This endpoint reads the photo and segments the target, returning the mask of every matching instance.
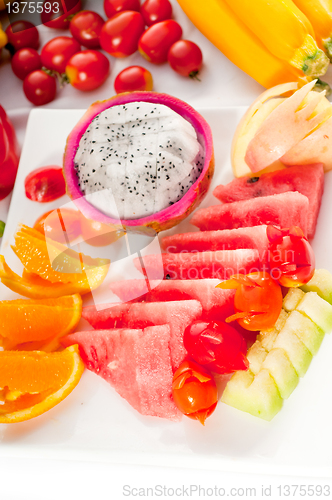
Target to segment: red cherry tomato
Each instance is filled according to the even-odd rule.
[[[109,61],[105,55],[98,51],[94,50],[85,50],[72,56],[66,67],[66,74],[71,85],[79,90],[84,91],[94,90],[103,84],[109,75],[110,65]]]
[[[46,104],[54,100],[56,93],[56,83],[55,78],[41,70],[37,70],[27,75],[23,82],[23,89],[26,96],[29,101],[38,106]]]
[[[138,48],[140,53],[151,63],[159,64],[167,61],[168,51],[173,44],[182,37],[182,29],[180,25],[173,20],[166,20],[155,24],[150,27],[144,32],[139,41]]]
[[[109,18],[113,17],[116,14],[120,12],[127,11],[135,11],[139,12],[140,10],[140,1],[138,0],[104,0],[104,9],[107,16]]]
[[[16,51],[22,48],[30,47],[34,49],[38,49],[39,45],[39,34],[37,29],[34,24],[30,22],[21,20],[23,21],[17,21],[13,23],[7,27],[6,32],[8,39],[8,43],[12,45]]]
[[[41,55],[42,64],[48,69],[56,71],[60,73],[64,73],[68,62],[71,57],[75,54],[81,50],[80,44],[74,38],[66,36],[60,36],[52,39],[42,48]]]
[[[206,418],[212,414],[216,407],[218,399],[218,394],[216,384],[211,374],[198,364],[191,361],[184,361],[176,371],[173,376],[172,391],[174,402],[182,413],[190,418],[198,420],[204,425]]]
[[[239,370],[247,370],[249,366],[246,356],[247,348],[246,343],[244,339],[237,330],[223,322],[213,322],[195,321],[189,326],[185,330],[183,339],[185,347],[189,354],[195,361],[211,371],[222,374],[229,373]]]
[[[66,192],[65,180],[64,179],[61,167],[52,165],[51,166],[43,167],[35,170],[28,175],[25,180],[25,191],[26,195],[30,200],[42,203],[53,201],[63,196]]]
[[[82,45],[88,48],[94,49],[100,47],[99,39],[102,27],[104,25],[104,21],[102,17],[97,13],[92,11],[81,11],[74,16],[70,22],[70,30],[73,37]]]
[[[81,0],[45,0],[43,6],[43,11],[41,15],[41,20],[43,24],[50,28],[59,29],[68,29],[70,22],[70,17],[81,10]]]
[[[22,80],[24,80],[26,76],[32,72],[41,68],[42,64],[40,56],[36,50],[28,47],[29,48],[23,48],[17,51],[14,55],[11,61],[12,70],[16,76]]]
[[[115,57],[125,57],[134,53],[138,48],[138,42],[145,28],[143,18],[139,12],[131,11],[124,11],[114,16],[105,23],[101,31],[100,40],[100,44],[103,50]]]
[[[50,239],[60,242],[60,243],[71,242],[77,238],[81,233],[81,223],[80,212],[70,209],[62,208],[60,209],[52,210],[45,213],[40,217],[38,218],[33,227]]]
[[[279,316],[282,306],[282,293],[280,285],[273,280],[269,273],[265,271],[247,274],[249,275],[240,274],[233,276],[228,280],[219,284],[218,287],[226,289],[229,288],[236,288],[234,300],[234,307],[236,314],[226,319],[226,322],[237,320],[241,327],[250,331],[255,331],[273,328]]]
[[[146,0],[141,7],[141,13],[147,26],[151,26],[151,25],[164,20],[171,19],[172,15],[172,6],[169,0]]]
[[[116,241],[120,238],[126,234],[122,231],[117,229],[110,225],[108,225],[92,220],[85,218],[81,213],[81,229],[83,238],[85,242],[92,246],[98,247],[110,245]]]
[[[115,92],[118,94],[123,92],[144,91],[151,91],[153,87],[153,81],[151,73],[146,69],[140,66],[130,66],[119,73],[116,78],[114,84]]]
[[[188,76],[192,78],[195,78],[202,66],[202,53],[199,47],[194,43],[190,41],[186,40],[179,40],[173,44],[169,50],[168,55],[168,61],[173,70],[183,76]]]
[[[312,248],[308,241],[305,237],[301,228],[295,226],[288,229],[279,229],[273,226],[267,226],[267,235],[270,242],[268,256],[271,275],[283,286],[288,287],[298,287],[308,282],[313,277],[315,269],[315,256]]]

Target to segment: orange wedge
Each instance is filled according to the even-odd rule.
[[[35,351],[0,351],[0,423],[12,423],[21,422],[39,416],[56,405],[69,395],[78,383],[84,370],[84,365],[78,353],[78,346],[74,345],[60,352],[52,353],[47,353]]]
[[[82,300],[80,294],[52,299],[32,300],[21,299],[15,300],[0,301],[0,345],[5,349],[34,350],[41,350],[49,352],[55,350],[60,346],[59,339],[63,336],[73,331],[77,325],[81,317],[82,307]]]
[[[47,238],[38,231],[23,225],[15,236],[15,244],[12,248],[28,272],[36,274],[42,278],[53,283],[79,283],[85,280],[88,287],[89,282],[86,275],[86,271],[110,264],[108,259],[94,259],[78,253],[62,244]]]
[[[78,293],[82,295],[86,294],[100,286],[104,280],[107,274],[109,264],[97,267],[89,271],[89,280],[82,278],[81,282],[62,284],[64,283],[53,283],[41,278],[37,275],[23,271],[23,276],[21,277],[10,269],[6,263],[4,257],[0,254],[0,281],[9,289],[25,297],[33,299],[55,298]]]

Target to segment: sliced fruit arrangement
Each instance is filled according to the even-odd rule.
[[[291,83],[275,87],[263,93],[248,110],[239,124],[233,139],[232,150],[232,164],[234,175],[238,177],[246,174],[257,175],[263,174],[266,168],[273,169],[297,165],[310,165],[318,163],[323,163],[325,172],[332,168],[331,158],[329,153],[331,137],[330,130],[332,122],[332,106],[323,93],[312,92],[314,81],[297,90],[297,85]],[[287,92],[291,92],[290,97],[283,97]]]
[[[299,378],[304,376],[311,362],[312,358],[317,352],[325,334],[332,331],[332,305],[323,299],[314,291],[302,292],[298,289],[291,289],[284,299],[284,308],[279,318],[279,322],[273,329],[262,331],[258,336],[256,341],[248,351],[249,368],[248,372],[239,371],[234,374],[228,383],[221,399],[224,403],[270,421],[281,408],[283,400],[288,398],[299,382]],[[318,270],[313,282],[317,282],[322,270]],[[329,290],[332,291],[332,278],[329,274]],[[310,282],[306,286],[307,291],[312,289]],[[317,285],[313,285],[317,291]]]

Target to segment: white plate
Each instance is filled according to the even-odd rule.
[[[185,417],[181,423],[173,423],[158,418],[141,416],[103,380],[93,373],[86,371],[79,385],[67,399],[49,412],[31,421],[0,427],[0,457],[26,457],[100,461],[123,463],[189,467],[204,469],[314,476],[331,476],[332,452],[331,414],[332,410],[331,388],[332,384],[332,337],[327,335],[318,354],[314,359],[307,373],[280,412],[271,422],[266,422],[220,403],[216,411],[208,420],[205,427]],[[30,202],[24,195],[24,179],[31,170],[50,164],[61,164],[66,137],[83,112],[79,110],[33,110],[30,116],[24,147],[2,247],[2,252],[13,269],[20,273],[22,267],[10,247],[17,224],[23,222],[32,226],[39,215],[68,201],[66,196],[49,205]],[[211,195],[213,186],[232,180],[229,158],[231,137],[245,108],[212,108],[199,110],[212,127],[215,147],[216,171],[212,187],[202,206],[218,203]],[[332,271],[330,249],[332,242],[332,228],[329,218],[332,193],[332,176],[328,174],[314,245],[318,267],[324,267]],[[0,285],[0,299],[14,298],[18,296]],[[175,231],[185,231],[193,228],[185,220]]]

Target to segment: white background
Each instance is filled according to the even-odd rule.
[[[182,498],[173,489],[184,486],[196,485],[206,489],[206,497],[218,498],[218,494],[211,496],[211,487],[226,488],[226,495],[235,498],[254,498],[253,494],[240,490],[238,495],[231,495],[230,488],[256,488],[256,498],[270,497],[279,498],[278,485],[291,485],[328,484],[332,485],[330,479],[313,479],[306,477],[289,477],[263,476],[258,469],[256,475],[250,475],[186,469],[185,462],[182,469],[118,465],[114,464],[79,462],[61,462],[53,460],[17,459],[9,458],[0,460],[0,500],[24,499],[45,500],[78,498],[83,499],[94,498],[117,499],[126,498],[123,494],[123,485],[128,485],[132,488],[153,488],[156,484],[169,488],[161,498]],[[200,82],[187,80],[173,72],[168,65],[155,66],[148,63],[137,53],[130,57],[122,60],[116,60],[109,56],[112,70],[111,76],[101,88],[89,93],[81,93],[69,86],[59,91],[57,99],[45,107],[58,109],[77,108],[86,108],[96,100],[109,98],[114,93],[113,86],[114,78],[124,67],[134,64],[143,65],[151,71],[155,82],[154,90],[171,94],[187,101],[194,106],[222,106],[249,105],[263,89],[259,85],[228,61],[213,45],[209,43],[189,21],[174,0],[171,0],[174,8],[174,17],[183,27],[183,37],[194,41],[202,48],[204,59],[204,67],[201,72]],[[4,58],[0,64],[0,103],[8,112],[17,130],[19,138],[22,145],[28,113],[33,106],[26,100],[22,90],[22,82],[13,75],[9,61]],[[52,30],[45,27],[39,27],[42,44],[55,36],[69,33]],[[83,8],[96,10],[103,15],[102,1],[83,0]],[[5,220],[10,198],[0,202],[0,219]],[[272,489],[263,495],[261,487],[267,488],[271,485]],[[308,429],[308,442],[310,442],[312,429]],[[197,492],[192,494],[192,498],[199,498]],[[201,0],[203,10],[205,0]],[[200,497],[204,498],[202,489]],[[326,79],[331,82],[331,76]],[[140,494],[138,490],[132,493]]]

